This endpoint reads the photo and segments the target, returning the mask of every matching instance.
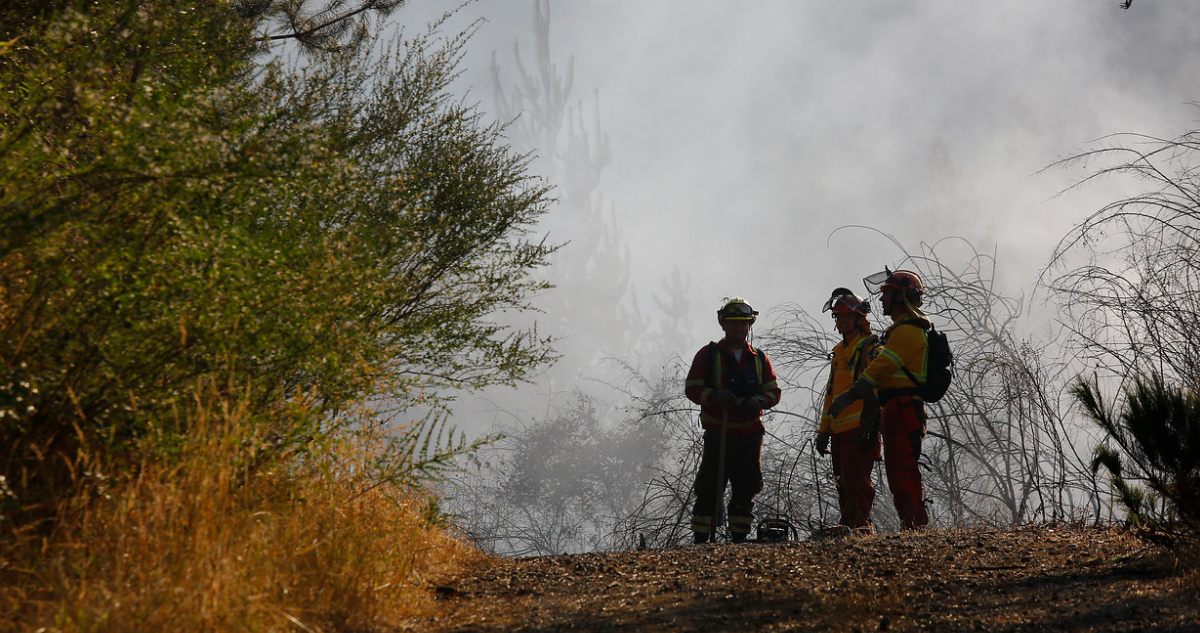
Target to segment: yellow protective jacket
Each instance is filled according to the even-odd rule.
[[[881,404],[890,399],[889,392],[900,389],[911,390],[917,385],[907,376],[901,366],[907,368],[917,380],[923,383],[926,379],[928,350],[927,333],[931,325],[928,319],[914,313],[910,313],[892,324],[882,337],[883,347],[879,354],[868,366],[863,373],[863,377],[875,387]]]
[[[859,400],[850,405],[835,418],[829,414],[829,407],[835,395],[845,392],[859,376],[877,352],[879,339],[868,330],[848,342],[843,340],[833,347],[829,379],[826,387],[821,419],[818,430],[821,433],[839,433],[858,428],[864,401]]]

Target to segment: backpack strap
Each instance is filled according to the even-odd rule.
[[[718,343],[710,341],[708,347],[709,353],[706,376],[706,386],[712,389],[718,389],[719,385],[718,380],[719,376],[717,369],[720,361],[719,354]]]
[[[852,368],[852,381],[858,379],[865,370],[867,363],[864,362],[865,356],[864,352],[867,347],[872,347],[878,344],[880,339],[877,335],[871,334],[860,341],[852,355],[850,363]]]
[[[749,349],[753,356],[755,364],[756,375],[757,383],[761,389],[763,382],[763,359],[765,355],[761,350],[748,344]]]
[[[721,386],[720,378],[726,367],[721,367],[721,353],[720,346],[711,340],[708,344],[708,371],[704,377],[704,386],[718,390]],[[745,344],[754,358],[755,379],[762,388],[762,359],[767,355],[753,345]]]
[[[867,363],[864,362],[866,355],[864,353],[865,349],[879,344],[879,335],[871,334],[859,342],[851,356],[850,363],[852,375],[852,382],[857,380],[865,370]],[[832,391],[834,379],[834,371],[831,367],[826,387],[826,392]],[[829,357],[831,361],[833,357],[833,352],[829,352]]]
[[[926,342],[926,349],[925,354],[927,359],[929,352],[929,338],[928,334],[930,329],[932,329],[932,324],[930,324],[930,328],[926,328],[919,322],[907,320],[901,324],[906,324],[920,328],[925,336]],[[901,363],[901,368],[910,381],[917,385],[917,389],[923,387],[928,378],[924,381],[918,381],[915,376],[906,366]]]
[[[710,342],[708,347],[709,351],[709,359],[706,375],[706,385],[713,389],[719,389],[720,385],[719,380],[720,374],[717,370],[720,363],[720,356],[718,342]],[[763,383],[762,375],[763,373],[763,362],[762,360],[765,355],[759,349],[747,344],[749,350],[754,358],[757,382],[760,387]]]

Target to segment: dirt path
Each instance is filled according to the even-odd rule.
[[[1116,529],[1038,526],[1008,530],[978,530],[856,537],[822,542],[689,546],[670,549],[516,559],[491,559],[437,589],[443,612],[414,626],[419,630],[440,632],[497,631],[1074,631],[1200,631],[1197,575],[1174,573],[1158,550]]]

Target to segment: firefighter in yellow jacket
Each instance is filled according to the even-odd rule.
[[[845,288],[836,288],[822,308],[822,312],[832,312],[836,329],[843,339],[833,348],[829,378],[826,386],[823,411],[817,433],[816,446],[819,454],[832,453],[832,465],[837,492],[840,515],[839,525],[852,529],[868,528],[875,491],[871,481],[871,472],[875,462],[882,459],[878,429],[879,417],[879,404],[873,393],[849,405],[836,416],[830,414],[829,409],[835,395],[849,389],[879,352],[879,338],[872,334],[867,316],[871,305]]]
[[[694,485],[696,497],[691,526],[696,544],[713,539],[725,484],[731,487],[728,515],[730,539],[734,542],[746,541],[753,519],[754,498],[762,488],[761,451],[765,432],[761,412],[778,404],[781,396],[775,373],[766,354],[748,343],[748,336],[757,314],[742,298],[733,298],[716,313],[725,336],[719,342],[708,344],[696,353],[686,379],[685,396],[701,407],[700,423],[704,429],[702,454]]]
[[[926,380],[928,348],[927,333],[931,326],[930,320],[919,310],[924,292],[921,278],[914,272],[902,270],[894,271],[885,270],[865,278],[864,283],[870,291],[879,290],[882,309],[894,322],[882,336],[883,348],[858,379],[844,392],[837,396],[829,406],[829,414],[836,417],[853,403],[875,393],[882,407],[881,426],[885,470],[902,528],[913,529],[927,525],[928,519],[924,504],[924,493],[918,462],[926,429],[926,415],[923,402],[917,394],[918,383]]]

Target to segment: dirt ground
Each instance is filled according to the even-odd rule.
[[[1119,529],[1060,526],[1035,526],[1005,530],[971,530],[873,535],[781,544],[699,545],[665,549],[513,559],[490,559],[436,586],[440,613],[412,625],[414,630],[441,632],[531,631],[1082,631],[1200,631],[1197,572],[1182,572],[1164,549]]]

